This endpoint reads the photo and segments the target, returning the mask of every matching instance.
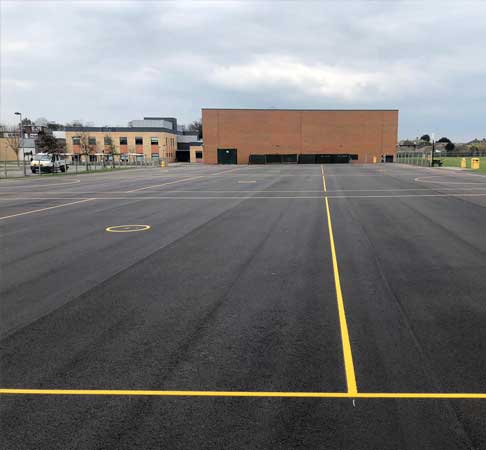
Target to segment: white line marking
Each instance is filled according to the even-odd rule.
[[[11,187],[21,188],[22,187],[30,188],[33,187],[47,187],[59,185],[67,185],[76,184],[80,183],[81,180],[78,179],[67,182],[59,183],[50,183],[46,181],[46,182],[40,184],[34,185],[36,184],[20,184],[12,185]],[[0,188],[7,188],[11,186],[7,186],[3,185],[4,186],[0,186]],[[36,180],[34,181],[38,181],[40,180]]]
[[[7,216],[0,217],[0,220],[3,220],[15,217],[31,214],[35,213],[49,210],[63,207],[76,204],[85,202],[93,200],[95,200],[95,198],[88,198],[86,199],[85,199],[60,205],[53,206],[35,210],[28,211],[11,215]]]
[[[187,178],[170,182],[154,185],[144,187],[135,189],[134,190],[124,191],[126,193],[131,193],[149,189],[178,183],[186,181],[196,180],[197,179],[205,177],[203,176],[199,176],[195,177]]]
[[[486,186],[486,180],[485,182],[481,182],[453,181],[441,181],[429,180],[427,179],[439,177],[441,176],[430,176],[428,177],[418,177],[414,179],[415,182],[430,183],[434,184],[459,185],[481,185]],[[480,177],[484,177],[481,175],[474,175]]]
[[[358,199],[362,198],[366,199],[375,198],[413,198],[436,197],[485,197],[486,193],[448,193],[446,194],[413,194],[381,195],[334,195],[312,196],[222,196],[135,196],[124,196],[96,197],[85,198],[84,200],[155,200],[159,199],[178,200],[200,200],[223,199],[322,199],[326,198],[343,199]],[[8,199],[2,198],[1,200],[65,200],[78,199],[81,197],[12,197]]]
[[[189,193],[193,192],[202,193],[321,193],[325,191],[321,190],[281,190],[267,189],[259,190],[255,189],[243,190],[229,190],[225,189],[213,190],[206,190],[192,189],[188,190],[178,189],[172,190],[164,190],[163,193]],[[398,188],[394,189],[343,189],[327,190],[328,193],[355,192],[418,192],[422,191],[429,192],[434,190],[430,188]],[[117,195],[116,192],[98,191],[42,191],[41,194],[80,194],[110,194]],[[455,187],[451,188],[443,187],[439,188],[443,191],[471,191],[479,191],[486,190],[486,184],[480,183],[471,183],[480,185],[480,187]],[[13,191],[9,192],[5,192],[4,195],[9,195],[26,194],[22,191],[18,192]],[[8,200],[8,198],[1,197],[0,200]],[[139,198],[134,196],[130,198]],[[123,193],[127,192],[119,191]]]
[[[220,175],[225,174],[229,172],[232,172],[240,169],[232,169],[227,171],[209,174],[207,175],[201,175],[194,177],[192,177],[165,183],[138,188],[133,190],[125,191],[123,192],[126,193],[131,193],[149,189],[156,187],[159,187],[178,183],[186,181],[196,180],[197,179]]]

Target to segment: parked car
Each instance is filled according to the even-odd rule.
[[[30,165],[32,173],[38,173],[40,168],[41,173],[44,172],[68,172],[69,166],[62,155],[57,154],[39,153],[34,155],[31,161]]]

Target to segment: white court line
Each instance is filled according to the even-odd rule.
[[[15,217],[31,214],[35,213],[49,210],[63,207],[76,204],[85,202],[93,200],[95,200],[95,198],[89,198],[81,200],[72,202],[60,205],[53,206],[24,212],[11,215],[7,216],[0,217],[0,220],[3,220]],[[37,200],[35,199],[30,199],[33,200]]]
[[[446,193],[442,194],[407,194],[385,195],[333,195],[311,196],[145,196],[91,197],[83,199],[82,201],[95,200],[203,200],[226,199],[316,199],[323,199],[327,198],[342,199],[352,199],[395,198],[416,198],[439,197],[447,198],[448,197],[485,197],[486,193]],[[65,200],[78,199],[81,197],[13,197],[6,199],[2,198],[1,200]],[[53,207],[47,209],[55,208]]]
[[[201,193],[319,193],[324,191],[322,190],[299,190],[295,189],[291,190],[280,190],[266,189],[260,190],[254,189],[226,190],[228,189],[210,190],[193,189],[189,190],[177,189],[173,190],[164,190],[165,193],[190,193],[194,192]],[[426,191],[425,192],[435,191],[431,188],[397,188],[393,189],[343,189],[327,190],[328,194],[330,192],[336,193],[345,192],[416,192]],[[116,192],[108,191],[96,191],[42,191],[41,194],[99,194],[111,194],[117,196]],[[439,188],[443,191],[467,191],[479,191],[486,190],[486,183],[471,183],[480,185],[480,187],[468,187],[460,188],[456,187],[452,188],[443,187]],[[18,192],[13,191],[4,193],[8,195],[26,194],[22,191]],[[2,197],[0,200],[8,200],[8,198]],[[136,195],[129,198],[138,198]],[[122,193],[127,193],[123,191],[119,191]],[[120,197],[112,197],[116,198]]]
[[[2,185],[0,188],[4,188],[13,187],[17,188],[22,187],[30,188],[33,187],[47,187],[59,185],[67,185],[76,184],[80,183],[81,179],[78,179],[67,182],[59,183],[50,183],[47,181],[43,183],[35,185],[36,184],[28,184],[30,183],[24,184],[20,184],[9,186]],[[34,182],[41,181],[39,180],[35,180]]]
[[[194,177],[186,178],[181,180],[177,180],[172,182],[163,183],[161,184],[148,186],[135,189],[134,190],[124,191],[124,193],[131,193],[149,189],[156,187],[159,187],[169,185],[186,181],[196,180],[197,179],[210,177],[228,173],[230,172],[234,172],[236,170],[241,170],[237,168],[238,169],[233,169],[221,172],[206,174],[208,175],[201,175]]]
[[[205,177],[203,176],[198,176],[196,177],[185,178],[183,179],[165,183],[154,185],[148,186],[127,191],[124,191],[124,193],[131,193],[149,189],[178,183],[186,181],[189,181],[199,179]]]
[[[442,177],[440,176],[442,175],[436,175],[438,176],[418,177],[414,179],[415,182],[428,183],[436,184],[457,185],[482,185],[486,186],[486,180],[483,182],[479,182],[457,181],[440,181],[430,180],[430,178]],[[479,177],[483,178],[483,175],[473,175]]]

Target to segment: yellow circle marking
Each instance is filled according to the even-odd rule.
[[[132,225],[124,225],[112,226],[108,227],[105,229],[107,232],[122,233],[130,232],[145,231],[150,229],[151,227],[148,225],[130,224]]]

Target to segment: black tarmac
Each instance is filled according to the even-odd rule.
[[[486,177],[465,171],[381,164],[371,165],[182,166],[173,168],[137,169],[101,174],[0,181],[1,279],[0,298],[0,448],[48,450],[83,449],[277,449],[426,450],[486,449]],[[391,398],[313,398],[256,396],[251,393],[344,393],[348,390],[325,197],[329,203],[338,266],[358,393],[387,393]],[[51,389],[110,391],[219,391],[223,396],[95,394],[47,395]],[[478,394],[476,398],[434,398],[436,394]],[[148,225],[141,232],[109,228],[122,225]],[[46,391],[27,395],[6,389],[37,389]],[[403,398],[404,393],[431,394],[422,398]],[[249,393],[244,397],[231,397],[233,391]]]

